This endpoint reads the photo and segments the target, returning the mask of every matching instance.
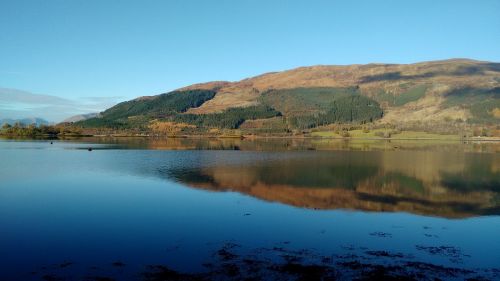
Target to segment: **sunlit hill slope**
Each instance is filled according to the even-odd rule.
[[[375,64],[336,66],[332,65],[322,65],[298,68],[286,71],[268,73],[236,82],[219,81],[192,85],[169,93],[137,99],[119,104],[101,113],[99,117],[74,123],[82,128],[104,128],[175,133],[214,132],[224,130],[239,130],[245,133],[290,133],[295,131],[319,130],[335,124],[367,125],[380,126],[385,124],[402,125],[414,124],[431,127],[435,124],[449,123],[458,128],[467,125],[496,126],[500,119],[500,63],[487,62],[464,59],[455,59],[411,64]]]

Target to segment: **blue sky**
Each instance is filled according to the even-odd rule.
[[[31,114],[58,121],[70,112],[79,113],[101,110],[117,102],[145,95],[153,95],[194,83],[215,80],[237,80],[265,72],[283,70],[305,65],[366,63],[375,62],[404,63],[460,57],[500,62],[500,0],[465,1],[395,1],[351,1],[205,0],[144,0],[43,0],[0,0],[0,118]],[[47,110],[54,104],[32,106],[28,112],[19,101],[8,102],[5,92],[13,91],[52,96],[67,100],[73,106],[62,113]]]

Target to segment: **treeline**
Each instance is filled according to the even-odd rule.
[[[35,124],[27,125],[17,123],[13,125],[7,124],[3,124],[0,131],[0,135],[9,136],[31,137],[42,136],[52,136],[54,137],[60,135],[78,135],[82,132],[79,129],[70,127],[62,126],[56,126],[44,125],[36,126]]]
[[[82,121],[75,122],[74,125],[79,127],[86,128],[102,128],[119,129],[123,129],[130,128],[131,124],[125,119],[126,120],[114,120],[109,118],[103,117],[94,117],[96,118],[92,118]]]
[[[357,123],[362,124],[371,122],[382,117],[383,115],[383,111],[377,102],[364,96],[354,95],[355,96],[342,97],[333,102],[330,108],[326,112],[313,115],[299,116],[293,116],[288,118],[289,127],[300,129],[307,129],[330,124],[337,123]]]
[[[328,110],[333,102],[340,98],[357,95],[361,95],[358,87],[347,87],[343,88],[327,87],[322,87],[304,88],[300,88],[284,89],[273,89],[263,92],[258,100],[261,104],[265,104],[270,106],[283,113],[283,115],[291,117],[292,116],[311,115],[311,113],[318,113]]]
[[[281,116],[281,113],[268,106],[260,105],[255,106],[234,108],[228,109],[220,113],[204,114],[178,114],[173,116],[168,120],[179,123],[185,123],[197,126],[198,127],[211,127],[225,129],[236,129],[246,120],[264,119]]]
[[[467,121],[469,123],[497,125],[500,117],[500,87],[496,87],[488,89],[486,88],[473,88],[468,87],[464,88],[458,88],[446,94],[446,99],[443,104],[445,108],[455,106],[459,106],[463,108],[469,109],[472,115]]]
[[[185,112],[188,108],[197,107],[214,97],[216,92],[211,90],[189,90],[187,91],[175,91],[150,98],[146,97],[141,99],[137,99],[121,103],[103,112],[102,115],[104,118],[115,119],[139,115],[148,115],[154,117]]]
[[[83,129],[106,129],[126,131],[134,130],[142,133],[149,132],[155,127],[158,132],[178,128],[170,123],[176,123],[188,125],[190,132],[202,132],[209,128],[226,129],[238,129],[246,120],[267,119],[284,115],[284,124],[276,128],[267,127],[268,123],[258,123],[262,126],[251,129],[256,132],[260,131],[286,133],[296,130],[302,130],[335,123],[366,123],[382,117],[382,110],[377,102],[367,97],[359,95],[357,88],[323,88],[315,89],[303,88],[283,92],[279,91],[272,91],[268,93],[260,100],[260,104],[255,106],[230,108],[218,113],[202,114],[187,114],[186,112],[189,108],[198,107],[215,96],[216,92],[211,90],[198,90],[176,91],[153,97],[145,97],[121,103],[101,113],[100,117],[88,119],[84,121],[76,122],[74,125]],[[158,122],[156,127],[151,125]]]
[[[473,116],[469,121],[472,123],[495,124],[498,124],[500,117],[500,98],[496,97],[498,98],[483,101],[470,105],[470,111]]]
[[[390,93],[386,92],[382,90],[373,97],[380,102],[386,102],[390,106],[402,106],[410,102],[412,102],[424,97],[429,86],[424,84],[425,85],[419,85],[412,87],[401,93],[397,95]]]
[[[153,97],[146,97],[120,103],[103,112],[100,117],[93,118],[74,123],[75,125],[87,128],[96,128],[100,127],[115,128],[128,128],[147,127],[147,123],[153,119],[163,118],[184,112],[190,108],[198,107],[208,100],[214,97],[216,92],[211,90],[188,90],[186,91],[175,91],[157,96]]]

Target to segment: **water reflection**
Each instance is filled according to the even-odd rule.
[[[192,187],[216,191],[235,191],[261,199],[299,207],[319,209],[348,209],[370,211],[403,212],[453,218],[500,214],[500,145],[496,143],[466,143],[454,142],[448,143],[417,141],[388,142],[384,141],[357,141],[306,139],[277,139],[263,140],[170,138],[166,139],[142,138],[79,138],[56,143],[47,147],[61,147],[72,150],[86,150],[91,145],[95,150],[92,156],[86,156],[84,161],[92,161],[92,165],[126,174],[138,174],[176,181]],[[39,147],[39,144],[18,142],[16,148],[26,148]],[[41,173],[50,172],[43,169],[47,166],[41,165],[35,170]],[[103,154],[100,150],[112,150],[111,154]],[[11,176],[10,172],[2,176],[7,178]]]
[[[134,137],[83,137],[61,139],[66,142],[101,144],[105,144],[113,148],[165,150],[232,150],[255,151],[286,151],[297,150],[301,151],[306,150],[334,151],[343,150],[353,151],[392,150],[431,150],[448,151],[471,152],[484,152],[491,153],[500,152],[500,144],[497,142],[458,142],[410,140],[405,141],[375,140],[357,140],[335,139],[305,138],[288,139],[280,138],[258,139],[220,138],[156,138]]]
[[[235,191],[253,196],[265,200],[279,202],[299,207],[322,209],[352,209],[368,211],[399,211],[450,218],[483,215],[500,214],[500,175],[498,171],[499,159],[495,154],[474,154],[431,151],[380,151],[358,152],[337,151],[333,152],[298,152],[287,157],[259,158],[254,157],[252,161],[241,161],[242,154],[226,153],[223,161],[205,163],[202,158],[196,167],[179,167],[162,171],[165,177],[173,178],[189,186],[217,191]]]
[[[0,141],[0,155],[9,161],[0,161],[0,280],[137,280],[168,280],[172,279],[235,280],[273,276],[283,279],[317,280],[317,272],[325,279],[332,274],[340,280],[365,279],[400,279],[410,275],[430,279],[498,279],[498,264],[500,249],[498,237],[500,227],[497,216],[450,220],[430,216],[453,218],[500,214],[499,185],[500,160],[497,144],[480,143],[476,144],[416,142],[355,142],[311,140],[274,140],[264,141],[201,139],[85,139],[66,141]],[[364,210],[369,212],[316,211],[311,208]],[[380,213],[376,211],[402,211],[407,213]]]

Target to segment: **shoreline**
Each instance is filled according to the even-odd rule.
[[[300,139],[331,140],[375,140],[380,141],[403,140],[422,140],[453,141],[477,141],[500,142],[500,137],[478,137],[460,138],[458,135],[452,138],[415,137],[394,138],[372,137],[358,137],[314,136],[309,135],[287,136],[282,136],[244,135],[176,135],[172,136],[164,135],[141,135],[113,134],[109,134],[105,135],[86,135],[82,137],[111,137],[124,138],[128,137],[149,138],[165,138],[178,139],[182,138],[201,139],[232,139],[251,140],[260,139],[258,140],[267,139]]]
[[[282,139],[285,140],[335,140],[354,141],[358,140],[375,141],[421,141],[435,141],[458,142],[500,142],[500,137],[483,137],[461,138],[443,138],[421,137],[394,138],[352,137],[331,137],[309,136],[217,136],[195,135],[167,136],[137,135],[108,134],[110,135],[82,135],[78,136],[74,135],[68,136],[36,136],[32,137],[26,136],[8,136],[0,135],[1,138],[7,138],[44,139],[53,138],[51,139],[78,138],[84,138],[88,137],[95,138],[137,138],[160,139],[229,139],[252,140]]]

